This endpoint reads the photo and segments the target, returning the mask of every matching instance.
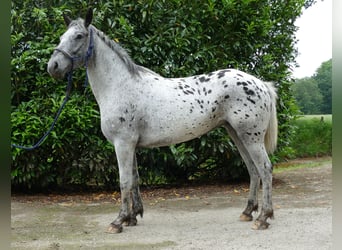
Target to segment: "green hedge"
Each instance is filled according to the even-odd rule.
[[[239,68],[268,81],[273,81],[277,83],[280,98],[278,103],[279,135],[279,151],[288,150],[294,132],[291,121],[297,113],[297,108],[289,90],[291,85],[289,69],[295,58],[295,31],[294,20],[300,15],[303,5],[311,1],[302,0],[280,1],[273,5],[266,1],[210,0],[204,1],[168,0],[152,1],[96,1],[92,6],[94,10],[94,25],[125,47],[136,63],[143,65],[167,77],[189,76],[229,67]],[[64,96],[65,81],[56,82],[46,73],[46,65],[54,47],[59,43],[59,37],[65,30],[62,13],[66,12],[75,17],[82,15],[86,12],[88,1],[76,0],[61,1],[51,0],[40,1],[26,0],[14,0],[12,4],[11,16],[12,70],[11,78],[12,90],[12,143],[28,145],[33,144],[47,129]],[[113,148],[103,137],[100,129],[98,108],[90,91],[85,93],[82,86],[85,76],[84,69],[74,73],[74,91],[53,132],[39,149],[32,151],[13,149],[13,160],[11,168],[12,187],[21,189],[34,188],[59,187],[71,185],[83,186],[97,184],[106,187],[118,186],[118,172]],[[239,178],[247,176],[247,172],[235,147],[222,129],[217,129],[195,140],[165,148],[139,150],[138,157],[141,181],[146,184],[166,183],[209,178]]]
[[[330,119],[325,116],[320,117],[314,118],[307,117],[301,118],[295,121],[294,124],[296,127],[295,136],[292,142],[293,153],[292,158],[301,157],[315,157],[331,155],[332,153],[332,122],[330,117]]]

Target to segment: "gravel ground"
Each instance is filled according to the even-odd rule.
[[[239,222],[239,216],[246,204],[247,194],[246,186],[234,186],[226,185],[211,187],[205,187],[176,189],[162,193],[143,194],[145,209],[145,213],[142,219],[138,218],[138,225],[134,227],[125,227],[121,234],[107,234],[106,230],[109,224],[115,217],[119,209],[119,202],[97,199],[86,199],[65,197],[49,202],[49,197],[34,198],[27,196],[16,196],[12,197],[11,212],[12,249],[166,249],[283,249],[300,250],[311,249],[315,250],[332,249],[332,181],[331,174],[332,170],[331,161],[326,161],[316,167],[288,170],[274,174],[273,199],[275,218],[269,221],[271,225],[268,230],[256,231],[251,229],[252,222]],[[169,192],[175,195],[165,195]]]

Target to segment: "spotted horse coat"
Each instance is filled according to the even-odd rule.
[[[272,84],[235,69],[224,69],[205,74],[181,78],[166,78],[144,67],[135,64],[124,49],[91,24],[93,10],[89,9],[85,19],[72,20],[68,17],[64,16],[68,29],[61,37],[59,44],[48,62],[48,71],[52,77],[62,78],[70,71],[87,64],[87,71],[90,85],[100,109],[101,129],[106,138],[114,145],[119,167],[121,195],[122,204],[118,217],[109,225],[108,233],[121,233],[123,224],[133,226],[137,224],[136,215],[143,215],[143,205],[139,189],[137,164],[135,152],[137,147],[158,147],[182,142],[196,138],[219,126],[224,126],[236,145],[248,169],[250,176],[250,190],[246,207],[239,218],[243,221],[251,221],[253,212],[258,210],[258,192],[260,180],[263,182],[262,205],[259,215],[252,227],[256,229],[266,229],[269,225],[266,219],[273,217],[272,198],[272,165],[267,154],[274,151],[277,141],[276,92]]]

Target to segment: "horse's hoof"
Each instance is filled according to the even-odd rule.
[[[136,226],[137,224],[137,219],[136,218],[132,218],[128,220],[127,219],[124,223],[124,226]]]
[[[254,218],[250,215],[247,215],[243,213],[240,215],[240,221],[252,221],[253,219]]]
[[[118,225],[110,224],[110,226],[108,228],[106,232],[109,233],[114,234],[121,233],[123,229],[122,225]]]
[[[270,224],[265,221],[264,222],[262,221],[256,220],[253,226],[252,225],[252,229],[257,230],[264,230],[268,228]]]

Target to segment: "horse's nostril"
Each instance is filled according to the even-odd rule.
[[[54,69],[55,71],[58,67],[58,63],[56,61],[54,65]]]

